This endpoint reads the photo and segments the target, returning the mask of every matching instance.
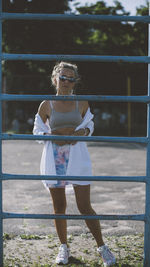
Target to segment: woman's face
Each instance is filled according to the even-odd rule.
[[[56,79],[55,83],[56,81],[56,86],[57,94],[62,95],[69,95],[73,93],[73,91],[75,84],[75,72],[72,70],[68,68],[64,68],[64,70],[63,68],[57,76]]]

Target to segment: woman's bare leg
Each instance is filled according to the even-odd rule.
[[[52,197],[53,202],[54,212],[56,214],[65,214],[66,208],[66,201],[65,188],[50,188],[50,192]],[[58,236],[60,240],[61,244],[67,244],[67,221],[63,219],[55,219],[55,225]]]
[[[78,208],[81,214],[86,215],[96,215],[96,213],[91,206],[90,195],[90,185],[81,186],[76,185],[78,186],[74,186],[75,195]],[[85,220],[86,223],[88,227],[91,232],[97,243],[98,247],[104,245],[103,239],[102,237],[100,225],[99,220],[95,220],[91,219],[93,220]]]

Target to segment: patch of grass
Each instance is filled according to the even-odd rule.
[[[68,235],[67,238],[67,239],[70,244],[73,240],[73,235],[71,234],[72,235]]]
[[[57,247],[57,244],[52,244],[47,246],[49,247],[47,248],[53,249]]]
[[[54,237],[54,235],[50,234],[46,236],[48,237],[47,238],[51,241],[53,241]]]
[[[15,236],[13,234],[5,233],[4,232],[3,237],[4,242],[6,240],[10,240],[14,238]]]
[[[17,237],[12,240],[10,239],[9,235],[5,235],[4,243],[6,243],[6,254],[4,257],[4,267],[58,267],[55,263],[55,258],[57,254],[59,245],[58,238],[52,235],[47,236],[29,235],[23,234],[25,235],[20,235],[21,239]],[[105,243],[109,246],[111,250],[114,254],[118,262],[113,266],[120,267],[143,267],[143,254],[144,238],[141,234],[139,235],[117,236],[113,236],[105,237]],[[71,242],[70,247],[72,252],[72,256],[70,259],[69,264],[65,265],[67,267],[98,267],[102,266],[102,262],[96,250],[95,241],[93,241],[90,235],[75,236],[70,235],[69,238]],[[36,243],[39,238],[39,245]],[[14,247],[12,242],[16,242]],[[31,241],[32,239],[32,248],[31,245]],[[40,246],[39,250],[36,249]],[[10,241],[10,246],[7,247],[9,244]]]
[[[38,240],[43,238],[38,235],[34,235],[30,234],[31,235],[24,234],[22,234],[20,235],[21,239],[30,240]]]
[[[29,210],[29,207],[25,206],[24,209],[25,211]]]

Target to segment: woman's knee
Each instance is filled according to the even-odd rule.
[[[86,205],[80,204],[78,204],[78,209],[81,214],[86,214],[84,215],[88,214],[86,215],[91,214],[93,214],[94,211],[90,203],[89,205],[84,204]]]
[[[65,213],[67,204],[66,203],[66,197],[63,189],[59,189],[59,190],[54,189],[52,190],[52,189],[50,190],[53,202],[53,206],[55,214],[60,213],[58,214],[62,214]]]
[[[83,186],[78,186],[74,187],[76,199],[77,206],[81,214],[89,214],[93,213],[93,210],[91,206],[90,195],[90,185],[87,185]]]

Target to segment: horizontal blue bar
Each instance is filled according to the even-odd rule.
[[[115,15],[93,15],[85,14],[81,15],[69,14],[44,14],[26,13],[7,13],[3,12],[1,16],[1,19],[14,20],[12,19],[31,20],[57,20],[64,21],[62,20],[78,21],[113,21],[124,21],[139,22],[150,23],[150,17],[148,16],[127,16]]]
[[[5,173],[1,175],[1,179],[4,180],[63,180],[73,180],[98,181],[109,181],[118,182],[116,181],[124,182],[128,181],[133,182],[145,182],[146,184],[147,178],[146,176],[68,176],[50,175],[27,175],[13,174],[9,174]]]
[[[5,140],[64,140],[85,141],[89,141],[102,142],[106,142],[129,143],[148,143],[148,140],[150,140],[146,137],[115,137],[97,136],[67,136],[49,135],[50,136],[44,135],[38,135],[20,134],[1,134],[0,137],[0,139]]]
[[[11,213],[7,213],[3,212],[2,215],[3,219],[17,218],[34,219],[66,219],[77,220],[94,219],[111,220],[132,220],[141,221],[145,221],[145,217],[146,218],[144,214],[134,215],[62,215],[44,214],[27,214]]]
[[[2,56],[2,60],[29,60],[48,61],[60,61],[64,60],[71,61],[82,61],[87,62],[85,61],[96,62],[122,62],[143,63],[150,63],[150,57],[148,56],[113,56],[91,55],[63,55],[55,54],[57,55],[39,54],[15,54],[3,53]]]
[[[63,101],[78,100],[82,101],[85,100],[89,101],[108,102],[135,102],[150,103],[150,96],[120,96],[116,95],[112,96],[100,95],[75,95],[71,96],[65,95],[67,96],[46,95],[26,95],[8,94],[1,94],[0,97],[0,99],[7,101],[21,101],[26,100],[30,101],[49,100],[65,100]]]

